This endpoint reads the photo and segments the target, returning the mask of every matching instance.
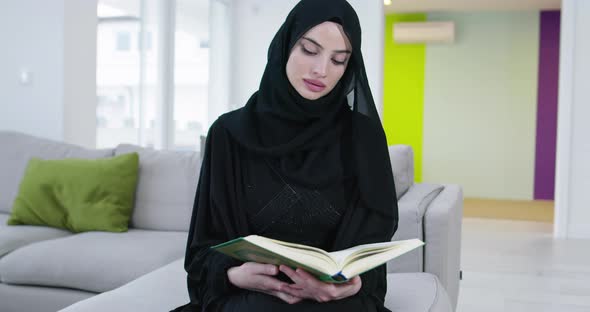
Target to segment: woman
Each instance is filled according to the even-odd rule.
[[[190,228],[185,261],[190,303],[174,311],[356,311],[385,311],[386,275],[385,265],[366,272],[344,284],[322,283],[303,270],[250,262],[245,264],[208,248],[237,237],[253,234],[314,246],[327,250],[340,250],[360,244],[389,241],[396,230],[398,217],[396,196],[385,136],[376,111],[367,80],[361,50],[361,31],[358,18],[352,7],[344,0],[302,0],[290,13],[271,43],[268,53],[268,61],[259,89],[242,108],[221,116],[209,129]],[[347,96],[352,93],[354,97],[350,104]]]

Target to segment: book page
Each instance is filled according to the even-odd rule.
[[[304,263],[309,266],[313,266],[324,271],[326,273],[331,273],[339,269],[337,263],[332,259],[328,253],[320,249],[308,246],[289,243],[270,239],[261,236],[251,235],[244,239],[248,241],[268,250],[287,257]]]
[[[380,252],[396,246],[407,244],[409,240],[403,240],[401,241],[385,242],[366,244],[360,245],[343,250],[329,253],[332,258],[337,262],[341,269],[346,263],[348,258],[352,258],[359,254],[363,253],[367,253]]]
[[[315,254],[313,255],[319,254],[323,255],[327,258],[332,258],[330,254],[324,250],[316,247],[299,244],[282,241],[255,235],[251,235],[250,238],[254,238],[256,240],[262,239],[270,241],[279,245],[300,250],[309,254]]]
[[[400,241],[402,244],[393,245],[381,252],[374,252],[364,255],[361,253],[357,254],[357,258],[347,263],[342,270],[342,273],[347,279],[363,273],[412,250],[425,244],[417,239],[412,239],[410,240]]]
[[[289,250],[284,250],[286,247],[262,241],[252,242],[244,238],[240,238],[212,247],[213,249],[246,262],[251,261],[259,263],[265,263],[277,265],[283,264],[295,268],[302,268],[322,280],[331,281],[331,276],[339,272],[331,260],[327,261],[321,257],[311,255],[298,251],[294,252]]]

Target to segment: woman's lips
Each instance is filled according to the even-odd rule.
[[[306,86],[310,91],[315,92],[319,92],[323,91],[326,87],[325,85],[318,85],[322,83],[320,82],[315,82],[310,80],[304,79],[303,80]]]

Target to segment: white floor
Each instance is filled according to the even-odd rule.
[[[552,237],[552,224],[548,223],[468,218],[463,221],[461,266],[463,273],[463,278],[461,282],[457,312],[526,312],[530,311],[541,312],[590,312],[590,240],[559,240]]]

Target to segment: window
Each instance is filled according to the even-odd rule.
[[[208,127],[208,99],[209,77],[209,48],[200,43],[208,41],[209,33],[209,2],[201,0],[176,0],[177,5],[176,12],[176,20],[174,60],[174,107],[173,111],[174,131],[172,148],[183,150],[199,150],[200,136],[205,135]]]
[[[209,94],[210,86],[209,71],[210,55],[209,22],[210,2],[226,11],[223,18],[224,32],[228,37],[229,9],[223,0],[98,0],[97,85],[98,104],[97,109],[97,148],[113,147],[123,142],[156,148],[198,151],[200,147],[200,136],[207,133],[212,113],[216,115],[226,110],[218,108],[219,98],[225,97],[227,92],[215,99],[216,103],[210,103]],[[228,90],[226,85],[216,89]],[[216,106],[214,111],[209,108]]]
[[[121,143],[127,143],[138,144],[139,133],[138,122],[140,107],[140,69],[141,63],[136,53],[131,53],[132,34],[138,33],[140,29],[140,0],[99,0],[98,7],[97,50],[97,94],[98,98],[96,111],[97,117],[97,147],[102,148],[115,146]]]
[[[152,46],[152,33],[148,31],[145,35],[144,38],[144,49],[147,51],[151,50]],[[141,50],[142,41],[138,39],[141,37],[141,32],[138,32],[137,35],[138,40],[136,41],[137,43],[137,50]]]
[[[131,37],[130,33],[126,32],[118,32],[116,35],[116,49],[119,51],[128,51],[130,50],[131,42]]]

